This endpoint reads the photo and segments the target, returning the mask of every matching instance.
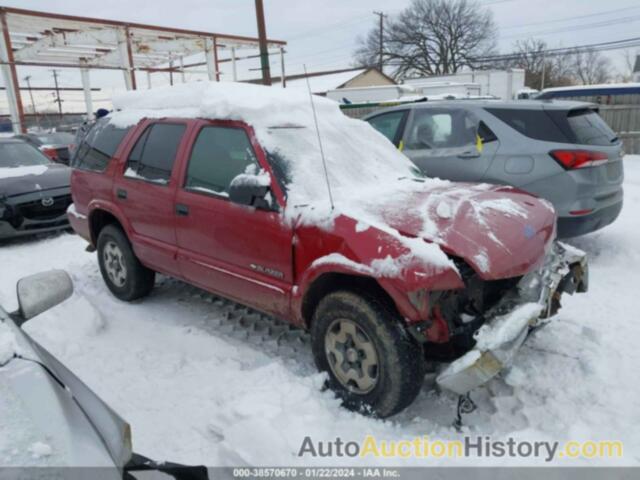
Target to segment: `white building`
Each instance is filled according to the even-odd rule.
[[[485,96],[492,96],[507,100],[515,98],[517,92],[524,88],[525,74],[524,69],[511,69],[507,70],[464,71],[449,75],[404,79],[404,85],[408,85],[426,95],[434,93],[446,93],[447,86],[452,90],[457,90],[450,93],[457,93],[461,90],[467,91],[468,95]]]

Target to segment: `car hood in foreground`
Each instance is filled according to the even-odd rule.
[[[48,165],[11,168],[0,168],[0,197],[3,196],[9,197],[37,191],[65,187],[70,186],[70,179],[71,169],[63,165],[52,163]]]

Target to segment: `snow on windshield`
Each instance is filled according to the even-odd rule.
[[[244,121],[253,127],[260,144],[283,163],[281,167],[290,181],[287,186],[289,202],[296,205],[328,200],[328,193],[310,100],[308,92],[234,83],[199,82],[141,92],[128,92],[114,99],[115,108],[122,111],[112,114],[112,123],[122,127],[130,126],[144,117],[196,117]],[[324,97],[313,96],[331,186],[336,203],[361,195],[362,191],[371,187],[388,189],[394,187],[400,177],[414,177],[417,171],[414,165],[383,136],[365,122],[348,118],[341,112],[337,103]]]

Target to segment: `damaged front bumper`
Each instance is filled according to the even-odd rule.
[[[585,253],[566,244],[556,242],[547,256],[543,267],[524,276],[514,289],[505,296],[498,304],[485,314],[485,318],[491,319],[475,332],[474,337],[476,343],[473,349],[447,366],[437,377],[436,382],[441,387],[462,395],[487,382],[512,363],[514,357],[532,329],[546,322],[560,308],[560,297],[562,293],[586,292],[588,288],[588,267]]]

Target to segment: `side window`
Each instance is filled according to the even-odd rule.
[[[111,157],[115,154],[121,142],[128,132],[129,128],[118,128],[109,123],[109,118],[98,119],[89,129],[77,148],[71,163],[74,168],[101,172],[105,170]]]
[[[194,144],[188,166],[185,184],[185,188],[190,190],[223,195],[228,195],[229,185],[234,178],[243,173],[254,174],[258,173],[259,168],[253,148],[245,131],[241,128],[210,126],[202,128]]]
[[[480,139],[484,144],[499,140],[494,133],[483,121],[479,122],[477,134]]]
[[[403,122],[406,112],[407,111],[394,111],[392,112],[378,115],[367,120],[372,126],[386,137],[393,143],[395,143],[397,138],[399,128]]]
[[[153,182],[167,184],[170,178],[179,145],[186,128],[184,124],[155,123],[149,126],[140,137],[128,157],[125,176],[132,178],[137,178]]]
[[[450,110],[428,109],[415,109],[413,120],[409,130],[406,148],[422,150],[465,147],[476,144],[476,136],[478,129],[478,123],[474,116],[463,110]]]

